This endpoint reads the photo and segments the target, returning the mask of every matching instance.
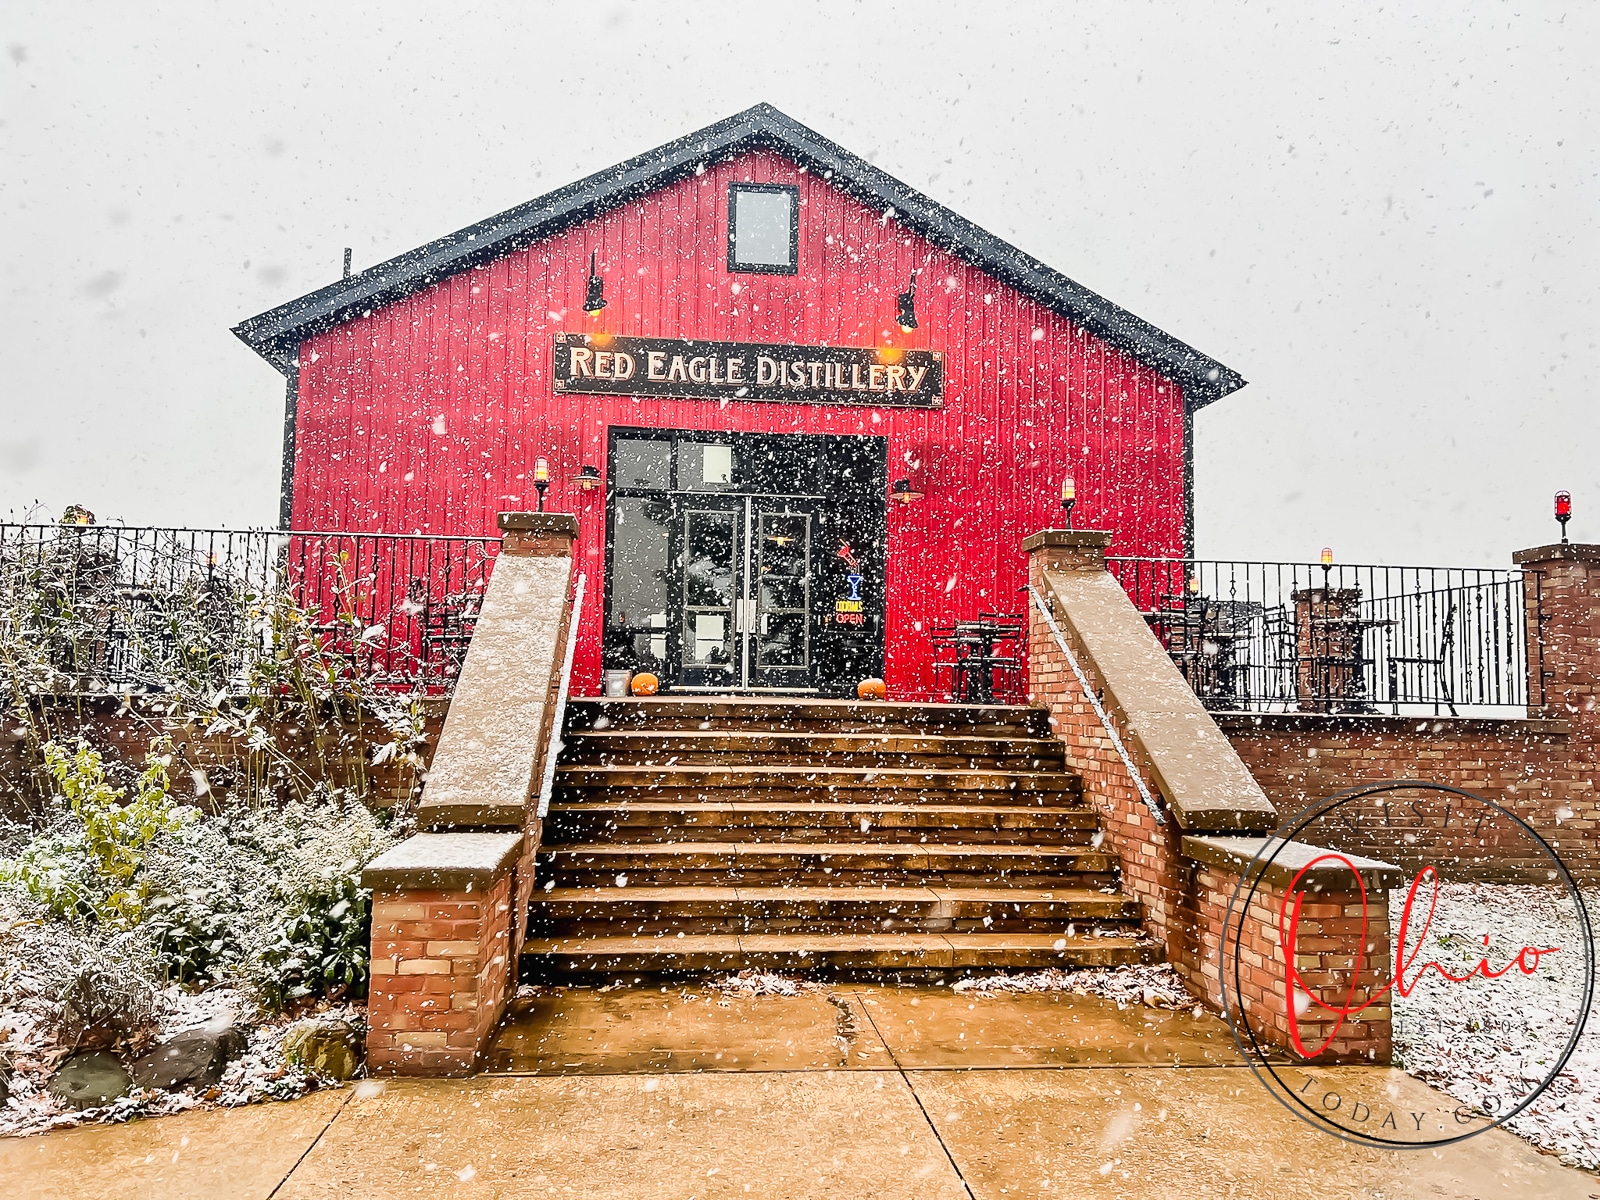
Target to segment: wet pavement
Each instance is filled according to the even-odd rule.
[[[1280,1106],[1239,1062],[1225,1026],[1215,1019],[1057,994],[972,997],[947,990],[839,985],[825,992],[789,997],[721,997],[704,989],[567,991],[523,1002],[491,1053],[495,1074],[462,1081],[374,1081],[292,1102],[78,1129],[0,1143],[0,1177],[6,1197],[226,1197],[230,1200],[329,1196],[566,1197],[1160,1197],[1597,1197],[1600,1179],[1560,1164],[1500,1129],[1441,1150],[1381,1151],[1357,1147],[1311,1128]],[[1387,1096],[1409,1109],[1445,1111],[1450,1102],[1400,1072],[1346,1068],[1306,1073],[1319,1089]]]

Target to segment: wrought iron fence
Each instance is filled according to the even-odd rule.
[[[1107,558],[1107,569],[1119,580],[1188,682],[1208,707],[1219,710],[1430,715],[1498,714],[1528,705],[1523,577],[1520,572],[1488,569],[1123,558]]]
[[[254,659],[272,652],[267,608],[287,601],[319,645],[342,651],[372,682],[402,688],[450,689],[463,657],[500,539],[352,533],[217,530],[86,525],[0,524],[0,648],[11,687],[38,693],[93,693],[172,690],[181,676],[200,673],[222,688],[242,681]]]

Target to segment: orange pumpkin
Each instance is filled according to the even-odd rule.
[[[867,678],[858,683],[857,692],[858,698],[864,700],[886,700],[886,684],[881,678]]]
[[[633,675],[631,689],[635,696],[651,696],[658,693],[660,685],[658,677],[651,673],[646,672]]]

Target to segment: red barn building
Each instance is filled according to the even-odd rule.
[[[655,671],[668,689],[852,692],[858,679],[883,672],[892,698],[938,697],[931,629],[984,612],[1021,611],[1025,534],[1059,523],[1062,479],[1075,479],[1079,526],[1115,530],[1114,554],[1182,557],[1192,549],[1192,422],[1196,410],[1244,385],[1237,373],[1151,326],[768,106],[762,105],[243,322],[234,332],[288,377],[281,523],[294,529],[492,535],[498,510],[534,508],[537,464],[548,463],[548,507],[579,516],[578,567],[591,580],[573,682],[578,695],[598,692],[603,667]]]

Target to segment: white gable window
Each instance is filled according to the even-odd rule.
[[[792,274],[797,273],[798,245],[798,187],[787,185],[735,183],[730,186],[728,271]]]

